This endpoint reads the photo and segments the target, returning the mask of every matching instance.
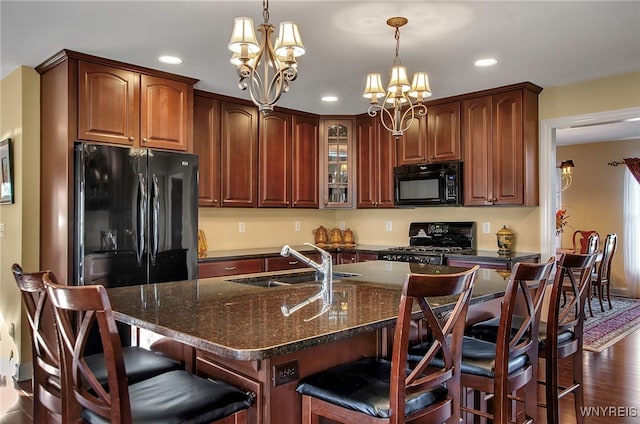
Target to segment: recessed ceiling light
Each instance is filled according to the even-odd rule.
[[[177,57],[173,56],[169,56],[165,55],[166,56],[160,56],[158,59],[160,62],[168,64],[182,64],[183,60]]]
[[[486,58],[482,59],[479,59],[474,62],[474,66],[479,67],[486,67],[493,66],[497,64],[497,60],[493,58]]]
[[[327,102],[334,102],[338,101],[338,97],[334,96],[323,96],[321,99],[322,101]]]

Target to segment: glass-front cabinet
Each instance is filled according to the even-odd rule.
[[[353,119],[323,119],[321,123],[323,165],[320,172],[322,208],[354,208],[354,171],[355,167],[354,136],[353,132],[354,124]]]

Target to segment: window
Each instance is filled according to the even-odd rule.
[[[625,169],[624,186],[623,221],[623,251],[625,275],[630,297],[640,298],[640,184],[637,182],[629,169]]]

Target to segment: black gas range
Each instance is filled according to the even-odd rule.
[[[403,262],[415,262],[429,264],[443,264],[447,253],[464,254],[473,254],[476,248],[475,231],[475,222],[415,222],[410,224],[409,231],[409,245],[387,249],[378,253],[378,259]]]

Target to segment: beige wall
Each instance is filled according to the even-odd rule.
[[[572,231],[585,229],[598,231],[603,242],[607,233],[616,233],[618,237],[618,249],[615,255],[612,268],[611,285],[617,288],[626,289],[622,249],[624,237],[623,226],[623,188],[624,166],[612,167],[607,162],[618,161],[627,157],[640,157],[640,140],[627,140],[601,143],[596,143],[557,147],[558,160],[572,159],[575,165],[572,185],[562,193],[562,204],[567,208],[568,220],[568,227],[562,235],[562,246],[572,246]]]
[[[640,105],[640,71],[626,74],[556,87],[544,88],[539,97],[539,120],[571,116],[636,107]]]
[[[33,68],[20,67],[1,81],[1,90],[0,131],[1,139],[11,138],[13,151],[13,174],[15,204],[0,205],[0,222],[5,223],[6,233],[5,237],[0,239],[0,330],[2,337],[0,344],[0,358],[4,361],[12,356],[22,363],[30,360],[31,356],[29,330],[26,321],[21,319],[21,298],[10,269],[14,262],[20,263],[25,270],[39,270],[39,182],[40,144],[39,103],[40,93],[39,76]],[[11,324],[15,324],[15,339],[7,337]]]

